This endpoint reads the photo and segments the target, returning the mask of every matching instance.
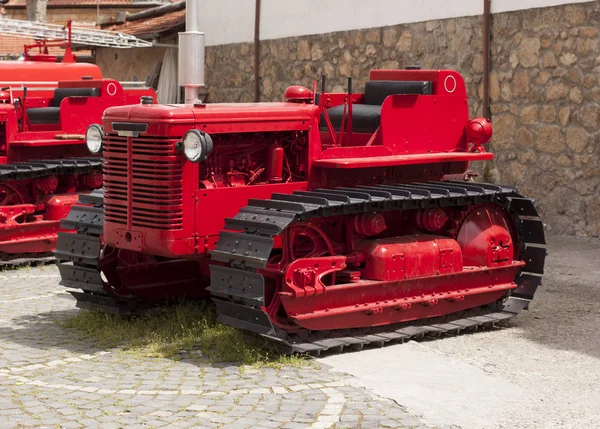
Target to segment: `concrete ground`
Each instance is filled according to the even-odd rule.
[[[48,266],[0,273],[0,428],[56,427],[149,428],[159,427],[304,428],[433,428],[600,428],[600,338],[596,332],[600,324],[600,242],[571,238],[551,238],[545,282],[529,310],[502,329],[325,357],[316,367],[271,369],[220,365],[189,359],[142,359],[122,351],[99,349],[54,323],[77,312],[72,299],[59,287],[56,267]]]
[[[352,375],[351,384],[366,388],[407,408],[409,412],[420,414],[428,424],[454,424],[464,429],[535,428],[600,428],[600,241],[561,237],[550,237],[544,281],[528,311],[521,314],[504,329],[484,331],[436,340],[416,342],[357,353],[332,356],[319,360],[339,371]]]

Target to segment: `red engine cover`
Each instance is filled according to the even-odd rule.
[[[363,279],[390,281],[437,275],[443,273],[456,273],[461,272],[463,268],[462,253],[458,242],[450,238],[426,235],[411,235],[375,240],[364,240],[357,243],[357,250],[365,255],[365,267],[362,271]]]

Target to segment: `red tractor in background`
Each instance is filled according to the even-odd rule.
[[[85,134],[89,124],[99,121],[105,109],[112,106],[137,103],[143,95],[155,100],[156,95],[153,89],[134,89],[124,90],[119,82],[109,79],[86,79],[58,81],[56,89],[34,87],[21,89],[5,88],[0,93],[0,261],[21,262],[50,255],[55,248],[60,220],[64,218],[80,193],[98,188],[102,186],[101,159],[91,156],[85,144]],[[26,68],[30,70],[31,62]]]
[[[430,333],[457,332],[510,318],[527,306],[540,283],[546,253],[543,226],[531,199],[521,196],[513,186],[444,180],[447,176],[465,173],[470,162],[493,159],[483,146],[491,137],[491,124],[483,118],[469,120],[466,91],[462,77],[452,70],[373,70],[363,93],[327,93],[324,87],[319,95],[303,87],[289,87],[283,103],[158,105],[142,104],[107,109],[92,139],[102,136],[104,167],[104,193],[87,197],[88,206],[74,206],[65,223],[78,233],[60,235],[58,251],[63,284],[71,289],[79,307],[129,314],[170,298],[212,296],[223,323],[276,339],[298,352],[317,351],[405,340]]]
[[[100,187],[102,183],[101,160],[91,156],[85,145],[85,134],[89,125],[100,121],[105,107],[136,103],[144,96],[156,99],[154,89],[125,89],[115,80],[103,79],[100,69],[96,64],[77,63],[71,48],[72,42],[97,46],[132,47],[152,45],[132,36],[88,28],[72,28],[70,20],[66,26],[8,19],[1,19],[0,24],[0,35],[35,38],[35,44],[24,46],[24,61],[0,61],[0,264],[11,264],[35,260],[50,255],[55,248],[60,220],[65,217],[78,195]],[[65,49],[62,59],[48,52],[51,47]]]
[[[51,98],[60,81],[72,81],[86,79],[102,79],[102,74],[100,68],[94,64],[75,62],[73,55],[60,61],[57,56],[46,53],[30,54],[27,45],[25,45],[25,60],[12,60],[0,61],[0,103],[7,104],[12,100],[27,98],[28,92],[38,98],[42,97]],[[37,43],[43,45],[44,39]],[[3,24],[0,20],[0,31]]]

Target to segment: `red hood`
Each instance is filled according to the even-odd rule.
[[[167,105],[155,104],[149,105],[138,104],[132,105],[113,107],[109,108],[104,112],[103,119],[104,123],[116,121],[163,123],[179,123],[186,122],[193,123],[195,119],[194,112],[190,106],[178,105]]]
[[[163,105],[159,104],[149,105],[142,104],[125,106],[113,107],[106,110],[103,118],[104,122],[120,121],[154,123],[181,123],[188,122],[221,123],[226,122],[230,123],[241,122],[292,120],[309,120],[314,116],[318,115],[319,107],[308,104],[287,103],[281,102],[279,103],[223,103],[207,104],[202,106],[184,105]]]

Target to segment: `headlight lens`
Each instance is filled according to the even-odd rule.
[[[88,128],[86,132],[86,144],[90,152],[95,155],[101,153],[102,149],[104,132],[101,126],[96,124],[91,124]]]
[[[190,130],[184,135],[183,142],[183,147],[184,153],[188,160],[195,163],[205,160],[212,151],[213,147],[213,141],[209,134],[198,130]]]

